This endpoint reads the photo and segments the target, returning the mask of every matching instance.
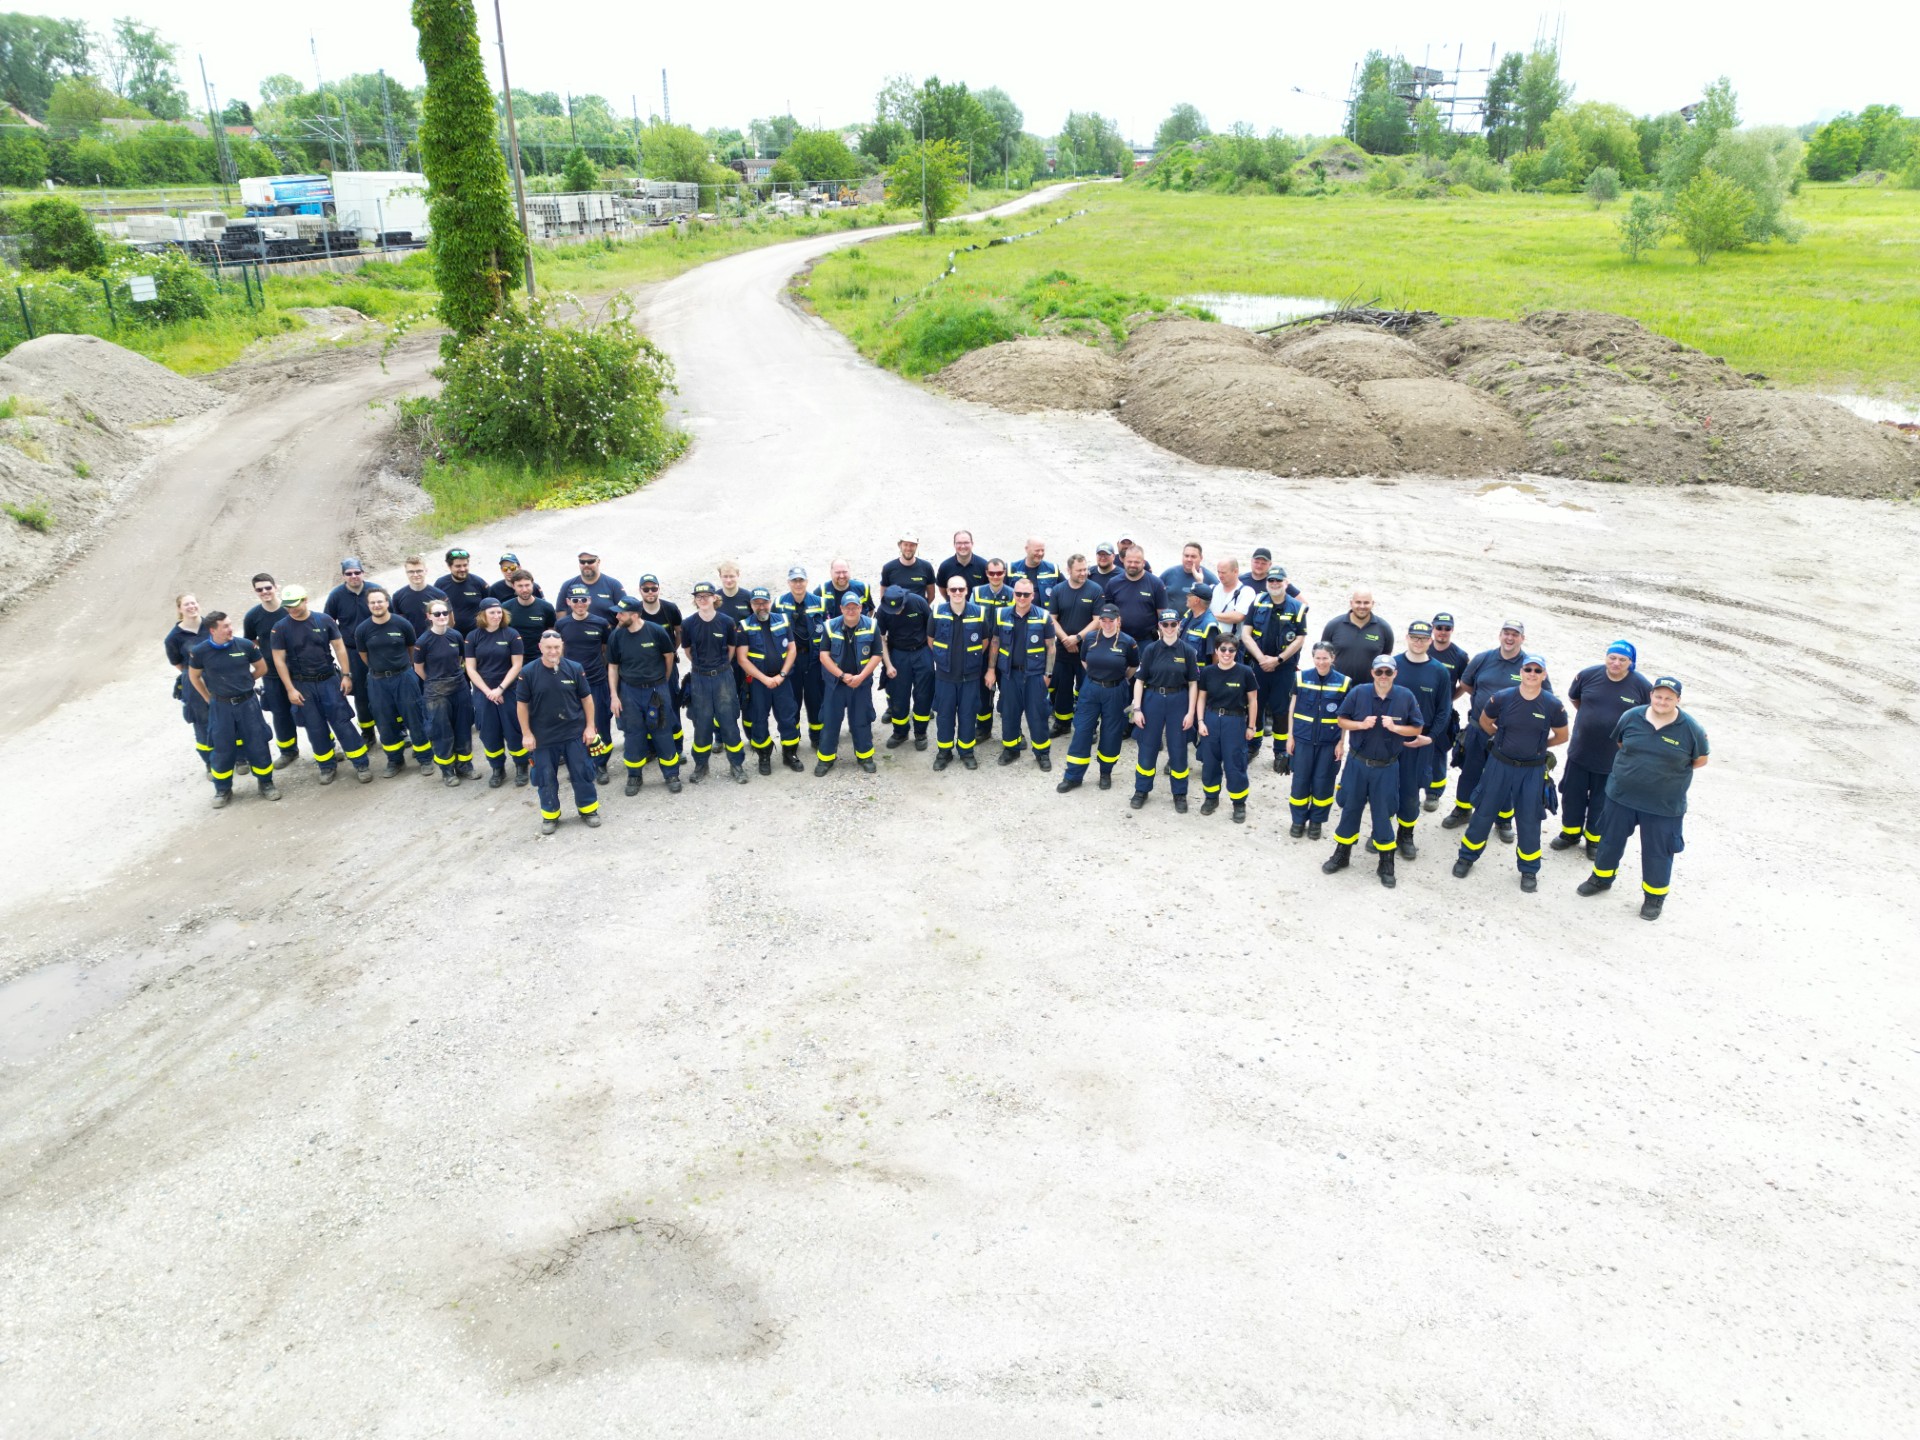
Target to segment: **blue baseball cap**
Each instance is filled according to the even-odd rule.
[[[1162,609],[1157,616],[1160,624],[1177,624],[1181,621],[1178,613],[1170,609]]]
[[[515,565],[519,564],[517,555],[511,552],[507,552],[500,555],[497,563],[504,564],[511,563]]]
[[[1451,629],[1455,627],[1455,621],[1450,612],[1439,612],[1433,617],[1432,624],[1435,628],[1447,628]]]
[[[1383,670],[1397,673],[1397,664],[1391,655],[1382,654],[1374,658],[1370,665],[1370,672],[1377,672]]]
[[[355,571],[363,571],[364,567],[360,559],[354,556],[347,556],[340,561],[340,568],[343,574]]]
[[[1546,663],[1542,657],[1533,653],[1524,653],[1520,660],[1520,667],[1523,671],[1527,666],[1537,666],[1544,672],[1546,668]]]
[[[658,578],[655,574],[648,573],[640,576],[637,585],[643,587],[650,585],[658,586],[659,582]]]
[[[1684,691],[1680,679],[1670,676],[1660,676],[1653,681],[1652,689],[1668,688],[1678,697]]]
[[[1214,594],[1214,586],[1205,582],[1193,584],[1189,591],[1189,595],[1210,602]]]
[[[589,587],[583,584],[576,582],[562,589],[563,598],[570,603],[575,600],[582,600],[590,603],[594,597]]]
[[[704,580],[695,583],[691,592],[694,596],[712,595],[717,593],[716,588],[712,583]]]
[[[503,603],[496,597],[487,594],[479,602],[476,613],[482,613],[491,609],[504,609]],[[283,591],[283,600],[286,598]]]
[[[750,592],[750,600],[764,600],[771,601],[771,596],[769,590],[765,587],[754,587]]]
[[[1407,632],[1409,636],[1431,636],[1433,628],[1431,624],[1425,621],[1417,620],[1409,624]]]
[[[890,612],[897,612],[903,609],[907,591],[899,585],[888,585],[883,593],[882,602],[883,607]]]
[[[806,580],[808,576],[806,569],[801,566],[795,565],[788,570],[787,579],[790,581],[797,579],[802,580]]]
[[[617,613],[643,613],[641,602],[631,595],[625,595],[614,606]]]
[[[1265,578],[1265,582],[1270,585],[1277,583],[1284,585],[1288,579],[1288,574],[1284,567],[1276,565],[1271,568]]]

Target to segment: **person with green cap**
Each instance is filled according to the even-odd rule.
[[[1693,772],[1707,764],[1710,752],[1705,730],[1679,706],[1683,683],[1669,674],[1653,680],[1648,705],[1628,710],[1615,724],[1611,737],[1617,751],[1606,786],[1607,806],[1591,875],[1577,887],[1577,894],[1589,897],[1611,889],[1628,840],[1636,831],[1640,834],[1643,900],[1640,915],[1649,921],[1659,918],[1671,886],[1673,856],[1685,849],[1682,827]]]

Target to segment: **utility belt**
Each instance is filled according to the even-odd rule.
[[[1547,758],[1544,754],[1530,759],[1521,759],[1510,756],[1495,749],[1492,753],[1493,758],[1511,766],[1522,768],[1541,766],[1545,764]]]
[[[1083,686],[1107,690],[1118,688],[1124,683],[1123,679],[1117,679],[1113,681],[1102,681],[1088,677],[1083,680]]]
[[[392,678],[407,672],[407,666],[396,669],[381,671],[369,671],[371,678]]]
[[[661,678],[654,680],[635,680],[623,675],[621,679],[619,688],[623,691],[632,690],[638,692],[643,692],[668,687],[668,681],[664,674]]]
[[[707,668],[695,666],[692,671],[695,676],[706,677],[716,677],[731,674],[731,668],[726,666],[715,668]]]
[[[1182,685],[1170,687],[1150,686],[1144,687],[1145,693],[1169,695],[1186,693],[1187,687]]]
[[[1215,715],[1225,718],[1232,718],[1244,721],[1248,712],[1243,708],[1231,710],[1217,709],[1209,705],[1206,709],[1207,715]]]
[[[324,672],[304,673],[293,673],[292,678],[298,684],[320,683],[338,678],[339,672],[336,668]]]
[[[890,643],[889,650],[894,654],[916,653],[927,648],[926,644],[923,640],[921,643],[915,644]]]
[[[246,694],[234,696],[213,696],[214,700],[233,705],[239,705],[255,701],[258,697],[250,691]]]
[[[1374,759],[1360,756],[1361,763],[1367,768],[1376,769],[1382,769],[1389,768],[1397,764],[1398,758],[1385,760]]]

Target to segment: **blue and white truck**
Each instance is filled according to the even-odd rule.
[[[321,175],[281,175],[276,176],[245,178],[240,181],[241,196],[246,216],[297,215],[326,215],[334,212],[334,193],[331,178]]]

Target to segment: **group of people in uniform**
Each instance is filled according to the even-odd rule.
[[[231,803],[237,765],[248,766],[264,799],[279,800],[274,774],[296,761],[302,729],[324,785],[347,767],[368,784],[376,745],[390,777],[414,768],[449,787],[480,778],[474,739],[490,785],[535,785],[545,834],[560,822],[559,770],[565,768],[580,820],[597,828],[618,725],[626,795],[637,795],[651,766],[670,794],[724,771],[733,784],[784,766],[829,775],[849,745],[855,766],[873,773],[878,730],[887,749],[933,750],[931,770],[977,769],[998,717],[998,763],[1052,770],[1054,741],[1067,743],[1056,790],[1071,794],[1091,778],[1104,791],[1132,743],[1131,808],[1143,808],[1164,774],[1174,810],[1186,813],[1194,756],[1200,761],[1201,813],[1246,821],[1251,765],[1270,743],[1273,772],[1289,777],[1289,837],[1316,840],[1333,824],[1327,874],[1347,869],[1365,828],[1381,885],[1396,886],[1396,861],[1417,857],[1416,825],[1445,802],[1449,769],[1458,771],[1443,829],[1461,831],[1452,875],[1467,878],[1494,835],[1513,847],[1522,890],[1537,890],[1546,813],[1561,815],[1550,850],[1582,848],[1593,863],[1580,894],[1611,889],[1629,837],[1640,835],[1643,917],[1658,917],[1671,884],[1691,776],[1709,758],[1705,730],[1680,707],[1681,680],[1641,674],[1634,644],[1617,639],[1558,696],[1519,618],[1503,621],[1495,645],[1473,654],[1456,643],[1450,612],[1408,624],[1403,649],[1363,588],[1310,640],[1307,599],[1265,547],[1209,568],[1197,542],[1156,575],[1139,544],[1124,537],[1055,565],[1035,538],[1013,562],[981,556],[965,530],[936,567],[909,533],[872,586],[837,559],[818,585],[796,564],[782,589],[744,587],[733,563],[692,587],[688,614],[647,574],[629,591],[587,550],[551,600],[513,553],[500,556],[498,581],[475,575],[468,550],[446,551],[447,572],[429,584],[424,557],[407,556],[403,585],[380,587],[351,556],[318,610],[304,589],[258,573],[241,623],[182,594],[164,649],[219,808]]]

